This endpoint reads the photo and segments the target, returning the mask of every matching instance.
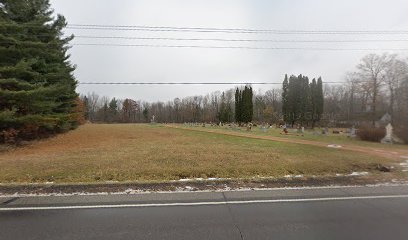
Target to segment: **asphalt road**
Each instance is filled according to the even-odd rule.
[[[43,197],[20,197],[6,196],[0,197],[0,239],[71,239],[234,239],[371,239],[408,239],[408,186],[390,186],[386,187],[359,187],[252,191],[185,193],[161,193],[126,195]]]

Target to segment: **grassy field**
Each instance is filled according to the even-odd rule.
[[[186,178],[208,178],[212,177],[225,178],[282,177],[288,174],[296,175],[301,174],[307,176],[333,174],[339,173],[348,174],[354,171],[372,171],[378,163],[389,164],[392,160],[351,151],[314,146],[277,142],[268,140],[254,139],[211,133],[199,132],[183,129],[175,129],[157,125],[127,124],[87,124],[74,131],[46,140],[35,142],[28,146],[7,151],[0,152],[0,183],[26,183],[30,182],[41,183],[47,182],[66,183],[120,181],[155,181],[176,180]]]

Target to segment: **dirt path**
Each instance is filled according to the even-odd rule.
[[[222,132],[215,130],[196,128],[197,129],[190,128],[186,128],[173,125],[166,125],[166,127],[185,130],[201,132],[213,133],[231,136],[243,137],[255,139],[270,140],[280,142],[285,142],[290,143],[310,145],[322,147],[327,147],[331,146],[328,143],[315,141],[299,139],[290,139],[278,137],[270,136],[261,136],[251,135],[243,133],[233,132]],[[408,159],[408,150],[391,149],[386,149],[370,147],[356,146],[351,145],[347,144],[342,144],[338,149],[354,151],[376,156],[386,157],[394,160],[401,159]],[[337,146],[333,146],[334,148]]]

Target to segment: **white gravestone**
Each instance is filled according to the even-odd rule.
[[[385,137],[381,140],[381,143],[387,143],[392,144],[392,140],[393,128],[391,124],[389,123],[386,127],[386,133]]]

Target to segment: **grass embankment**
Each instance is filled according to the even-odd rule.
[[[28,146],[0,153],[0,183],[42,183],[46,182],[67,183],[116,181],[155,181],[176,180],[182,178],[205,178],[214,177],[227,178],[282,177],[287,174],[322,175],[340,173],[350,173],[354,171],[368,171],[374,169],[378,163],[388,164],[391,160],[376,156],[372,156],[362,153],[316,146],[277,142],[273,141],[178,129],[167,128],[159,125],[125,124],[87,124],[74,131],[46,140],[35,142]]]

